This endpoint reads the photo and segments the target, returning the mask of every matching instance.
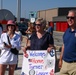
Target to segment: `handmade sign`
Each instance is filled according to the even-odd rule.
[[[21,75],[54,75],[55,69],[55,50],[51,50],[50,54],[49,52],[48,54],[46,50],[31,50],[33,51],[29,50],[27,52],[28,57],[27,55],[27,57],[23,56],[23,61],[22,68]]]

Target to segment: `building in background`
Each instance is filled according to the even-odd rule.
[[[56,8],[44,10],[41,10],[37,12],[37,17],[41,17],[44,18],[48,23],[49,21],[50,26],[52,26],[53,27],[55,31],[60,31],[65,32],[68,27],[67,21],[66,17],[69,10],[74,9],[76,10],[76,7],[59,7],[61,8]]]

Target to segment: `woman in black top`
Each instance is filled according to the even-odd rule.
[[[53,47],[54,49],[54,41],[52,35],[50,35],[50,33],[44,31],[44,30],[46,26],[46,21],[41,18],[38,18],[35,23],[36,32],[31,35],[29,45],[28,45],[22,49],[24,52],[25,54],[27,49],[34,50],[47,50],[47,52],[50,52]]]

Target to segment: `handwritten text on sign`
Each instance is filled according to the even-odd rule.
[[[55,61],[55,51],[53,56],[51,56],[49,52],[48,54],[46,50],[40,50],[32,51],[28,50],[27,52],[28,56],[28,58],[27,58],[23,56],[23,62],[21,75],[54,75]]]

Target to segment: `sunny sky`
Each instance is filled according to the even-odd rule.
[[[29,16],[29,12],[32,11],[36,11],[49,9],[61,7],[76,7],[76,0],[21,0],[21,17],[28,18]],[[17,0],[2,0],[3,1],[2,6],[3,9],[6,9],[10,11],[16,16],[17,16]],[[0,8],[1,6],[1,0],[0,0]]]

